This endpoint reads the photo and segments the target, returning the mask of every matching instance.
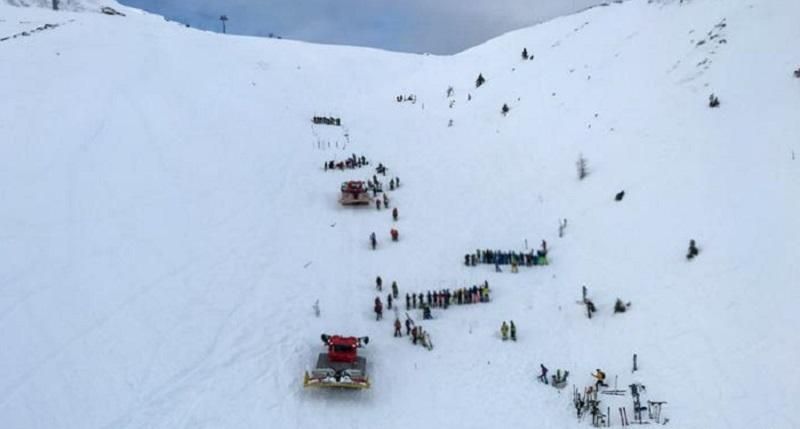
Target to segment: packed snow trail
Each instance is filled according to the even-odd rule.
[[[591,384],[590,372],[600,367],[623,388],[634,381],[647,385],[649,399],[669,401],[662,412],[671,426],[691,428],[791,428],[800,425],[788,401],[800,393],[795,364],[800,358],[796,311],[800,220],[798,164],[800,81],[792,76],[800,61],[787,40],[800,40],[800,7],[789,0],[649,2],[637,0],[595,9],[508,34],[449,58],[203,33],[121,6],[126,17],[0,6],[0,34],[13,34],[48,23],[70,23],[1,45],[0,97],[14,101],[0,104],[0,232],[0,416],[7,427],[319,427],[335,421],[349,427],[449,427],[587,427],[573,417],[571,387]],[[418,310],[408,312],[430,333],[436,346],[431,352],[392,336],[392,313],[374,322],[375,276],[404,293],[468,286],[489,280],[492,303],[434,310],[434,321],[422,321]],[[373,386],[366,392],[303,391],[302,375],[321,351],[320,333],[371,336],[366,355]],[[341,208],[336,201],[342,180],[371,178],[373,169],[323,172],[321,163],[353,153],[384,163],[403,185],[389,195],[401,218],[393,223],[390,210]],[[496,273],[491,265],[463,266],[463,255],[480,249],[518,250],[544,240],[550,244],[550,265]],[[570,386],[560,392],[536,382],[540,364],[570,370]],[[313,130],[314,115],[342,117],[342,130]],[[334,139],[347,130],[347,149],[318,150],[316,139]],[[503,320],[515,320],[519,341],[500,342],[498,331]],[[599,312],[589,321],[578,301],[584,284]],[[580,153],[588,160],[589,177],[579,182],[574,167]],[[689,239],[697,240],[701,254],[689,264],[684,257]],[[611,315],[616,297],[633,303],[628,313]],[[706,107],[711,92],[721,97],[720,109]],[[641,370],[631,375],[631,354],[638,353]],[[563,239],[557,237],[558,220],[569,220]],[[399,94],[415,94],[416,103],[396,102]],[[368,236],[375,231],[379,250],[370,251]],[[401,231],[398,243],[388,238],[392,224]],[[487,83],[474,88],[479,72]],[[519,58],[524,47],[534,59]],[[319,299],[321,317],[311,308]]]

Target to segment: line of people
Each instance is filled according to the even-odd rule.
[[[360,168],[370,164],[364,156],[357,157],[354,153],[352,156],[342,161],[330,160],[324,163],[324,171],[334,170],[339,169],[337,170],[353,169]]]
[[[475,253],[469,253],[464,255],[464,264],[467,266],[475,266],[479,263],[488,264],[494,264],[497,271],[501,271],[499,267],[502,265],[511,265],[513,272],[520,265],[528,266],[549,265],[547,257],[548,252],[546,241],[543,240],[541,248],[535,251],[531,250],[527,252],[519,251],[505,251],[486,249],[477,249]]]
[[[483,285],[459,288],[452,291],[449,289],[442,289],[438,291],[427,291],[427,293],[411,294],[406,293],[406,310],[419,308],[423,309],[427,306],[430,307],[447,309],[451,305],[459,305],[490,302],[490,289],[487,280]]]

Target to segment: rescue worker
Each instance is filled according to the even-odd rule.
[[[501,330],[501,337],[503,341],[509,340],[508,339],[509,327],[507,323],[503,320],[501,327],[500,332]]]
[[[395,330],[394,331],[394,337],[400,337],[402,336],[402,332],[401,330],[402,326],[400,321],[399,318],[396,318],[394,325]]]

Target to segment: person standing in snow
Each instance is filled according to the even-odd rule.
[[[396,281],[393,281],[392,284],[392,294],[395,299],[398,298],[399,294],[398,286],[397,285]]]
[[[393,220],[396,221],[398,220],[398,211],[397,207],[394,207],[392,211]]]
[[[411,335],[413,323],[412,319],[409,317],[408,316],[405,322],[406,330],[406,335]]]
[[[406,299],[406,310],[409,310],[410,308],[411,301],[410,296],[407,292],[405,297]]]
[[[382,311],[383,307],[379,297],[375,297],[374,307],[374,311],[376,314],[376,321],[378,321],[382,319]]]
[[[500,332],[501,330],[501,337],[503,341],[506,341],[508,338],[509,327],[507,323],[503,320],[501,327]]]
[[[382,278],[379,276],[377,276],[376,281],[376,287],[378,291],[382,291]]]
[[[391,310],[392,308],[392,301],[393,299],[391,294],[388,294],[387,297],[387,309]]]
[[[389,201],[388,197],[386,193],[384,193],[383,196],[383,204],[386,209],[390,208],[389,207]]]
[[[412,294],[412,308],[416,309],[417,307],[417,296],[416,294]]]
[[[376,209],[379,210],[381,209],[381,200],[379,199],[374,200],[376,201]]]
[[[394,323],[394,337],[400,337],[402,336],[402,332],[401,330],[402,326],[400,321],[397,317]]]
[[[689,249],[686,258],[688,259],[686,260],[691,260],[699,254],[699,250],[696,246],[695,240],[691,239],[689,245]]]
[[[377,243],[376,236],[374,232],[372,232],[370,236],[370,239],[372,250],[375,250],[376,248]]]
[[[512,341],[516,341],[516,328],[514,322],[512,321],[514,320],[510,321],[510,337]]]

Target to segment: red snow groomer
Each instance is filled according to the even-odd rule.
[[[328,352],[319,355],[315,369],[310,372],[306,371],[304,377],[304,387],[328,387],[361,389],[370,388],[370,382],[366,372],[366,366],[367,362],[365,358],[358,356],[357,349],[368,344],[369,337],[345,337],[337,335],[330,336],[322,333],[321,338],[323,343],[328,347]]]
[[[339,201],[342,205],[353,205],[370,204],[372,200],[366,187],[365,182],[361,181],[348,181],[341,184],[341,195]]]

